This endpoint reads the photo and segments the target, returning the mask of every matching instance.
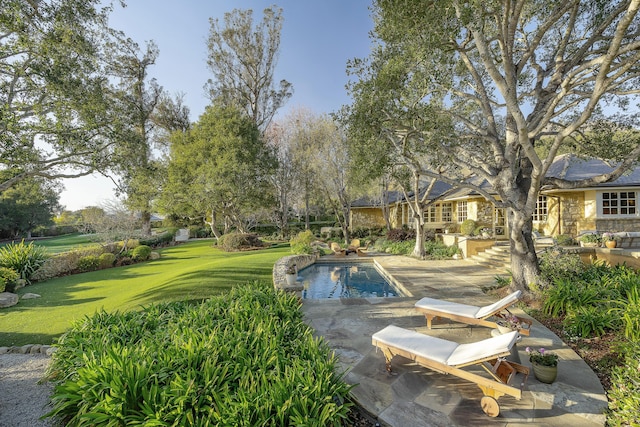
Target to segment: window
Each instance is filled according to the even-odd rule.
[[[547,220],[548,211],[547,196],[542,195],[538,197],[535,210],[533,216],[533,222],[542,222]]]
[[[603,192],[601,195],[601,212],[603,216],[635,216],[637,212],[636,207],[636,192]]]
[[[452,203],[443,203],[441,206],[442,211],[441,212],[442,218],[442,222],[447,223],[452,222],[452,217],[453,217],[452,213],[453,211],[452,207]]]
[[[431,205],[433,206],[428,207],[425,213],[425,221],[429,223],[430,222],[432,223],[437,222],[437,218],[436,213],[437,213],[435,205]]]
[[[465,221],[468,217],[468,209],[467,202],[465,201],[461,201],[457,203],[457,215],[458,223],[461,223]]]

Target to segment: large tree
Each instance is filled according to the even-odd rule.
[[[25,238],[31,238],[31,232],[39,226],[47,226],[53,224],[53,217],[60,211],[59,198],[60,188],[58,182],[47,180],[41,177],[30,177],[22,180],[0,194],[0,234],[6,237],[15,238],[21,236]],[[0,176],[5,175],[9,171],[3,171]]]
[[[224,15],[224,26],[216,19],[212,19],[208,41],[209,56],[207,63],[214,76],[207,85],[212,100],[236,107],[244,111],[262,131],[266,129],[277,111],[292,94],[292,85],[285,80],[281,80],[277,86],[274,80],[274,74],[277,62],[283,18],[281,9],[273,6],[264,10],[262,22],[254,26],[252,10],[242,10],[236,9]]]
[[[154,116],[163,92],[162,88],[155,79],[149,77],[149,68],[154,64],[160,52],[154,42],[148,42],[143,52],[134,40],[121,36],[114,39],[108,61],[111,73],[119,78],[115,94],[125,126],[120,136],[120,143],[114,151],[115,170],[120,176],[118,183],[118,190],[127,196],[126,203],[129,208],[140,215],[143,235],[151,235],[151,207],[153,199],[158,196],[161,165],[154,153],[156,129]]]
[[[101,8],[104,3],[98,0],[44,0],[40,1],[2,0],[0,11],[0,169],[11,169],[10,179],[0,181],[0,193],[21,180],[31,176],[38,176],[51,179],[86,175],[110,163],[109,149],[115,141],[112,137],[119,123],[117,114],[113,114],[108,97],[109,82],[103,66],[103,49],[111,31],[106,26],[109,7]]]
[[[539,190],[544,185],[563,188],[596,184],[617,178],[636,161],[640,152],[640,145],[634,142],[616,145],[626,149],[615,153],[622,161],[613,173],[578,182],[546,179],[545,175],[559,149],[566,143],[592,144],[586,133],[595,118],[601,120],[614,109],[619,115],[611,119],[619,123],[626,107],[635,107],[640,81],[640,34],[637,16],[639,1],[553,0],[505,0],[475,1],[445,0],[378,0],[374,4],[376,45],[368,61],[354,61],[352,71],[360,75],[363,80],[352,88],[355,99],[354,108],[382,107],[382,111],[370,111],[381,129],[396,146],[409,135],[416,141],[427,139],[433,142],[433,154],[456,166],[443,175],[434,169],[432,162],[425,162],[421,173],[454,185],[473,188],[499,207],[507,210],[514,287],[526,290],[529,283],[538,281],[539,269],[531,235],[532,219]],[[475,185],[470,177],[481,177],[490,184],[496,196]],[[535,150],[542,137],[552,140],[543,156]],[[415,158],[411,149],[398,153],[408,159]],[[384,153],[390,144],[380,144],[375,150]],[[400,112],[416,119],[403,121]]]
[[[275,158],[260,136],[260,132],[252,120],[235,108],[215,105],[208,107],[188,132],[175,132],[172,136],[170,157],[167,180],[162,197],[162,204],[166,213],[181,216],[187,216],[191,219],[200,218],[211,227],[212,232],[216,237],[220,237],[219,229],[231,226],[243,232],[248,231],[250,220],[255,212],[273,205],[268,178],[275,166]]]

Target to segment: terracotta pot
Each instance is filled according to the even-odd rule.
[[[557,376],[557,366],[546,366],[538,364],[534,362],[531,362],[535,378],[544,383],[550,384],[554,382]]]
[[[616,240],[609,240],[605,242],[605,246],[610,249],[616,248],[617,244]]]

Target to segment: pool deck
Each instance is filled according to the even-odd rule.
[[[433,330],[426,329],[425,317],[414,309],[414,302],[425,296],[479,306],[495,302],[496,298],[482,292],[482,287],[495,284],[496,270],[471,264],[462,260],[434,261],[421,261],[401,256],[381,256],[374,259],[413,296],[398,298],[319,300],[304,300],[303,307],[306,322],[313,327],[318,335],[324,337],[338,356],[340,369],[345,372],[345,381],[355,385],[351,394],[382,426],[401,427],[426,426],[516,426],[522,425],[580,427],[605,426],[606,395],[597,377],[584,361],[552,332],[534,320],[530,336],[524,336],[517,344],[517,356],[523,365],[530,366],[525,347],[544,348],[556,352],[560,358],[558,376],[553,384],[540,383],[531,373],[524,387],[521,401],[506,395],[498,399],[501,412],[495,419],[485,415],[480,406],[481,390],[475,384],[451,375],[439,374],[398,356],[393,359],[393,374],[386,373],[384,355],[371,344],[371,335],[391,324],[460,343],[477,341],[491,336],[491,329],[478,326],[470,326],[445,320],[434,321]],[[518,316],[527,317],[520,309],[514,308],[512,312]]]

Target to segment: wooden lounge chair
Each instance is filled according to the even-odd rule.
[[[350,252],[356,252],[358,248],[360,248],[361,247],[359,239],[352,239],[350,243],[347,248],[347,251]]]
[[[372,344],[381,349],[385,357],[387,370],[391,373],[391,361],[394,356],[401,356],[411,360],[427,368],[443,374],[450,374],[475,383],[482,391],[481,407],[486,414],[492,417],[499,415],[500,409],[497,399],[506,394],[520,400],[523,387],[529,374],[529,368],[504,359],[510,352],[518,337],[518,333],[515,331],[473,343],[461,344],[390,325],[372,335]],[[462,369],[461,368],[479,364],[489,376]],[[523,377],[519,388],[510,385],[510,383],[519,372]]]
[[[331,250],[333,251],[334,255],[338,257],[342,257],[346,256],[346,250],[341,248],[340,245],[335,242],[332,242],[330,246]]]
[[[501,312],[505,311],[510,315],[507,308],[517,302],[521,295],[519,290],[490,305],[480,307],[431,298],[423,298],[415,303],[415,307],[425,315],[428,328],[431,329],[433,319],[438,317],[445,318],[459,322],[474,325],[480,325],[495,328],[499,327],[496,322],[508,316]],[[523,335],[529,335],[529,331],[531,327],[531,320],[519,318],[521,326],[518,331]],[[487,319],[493,316],[496,317],[496,321]]]

